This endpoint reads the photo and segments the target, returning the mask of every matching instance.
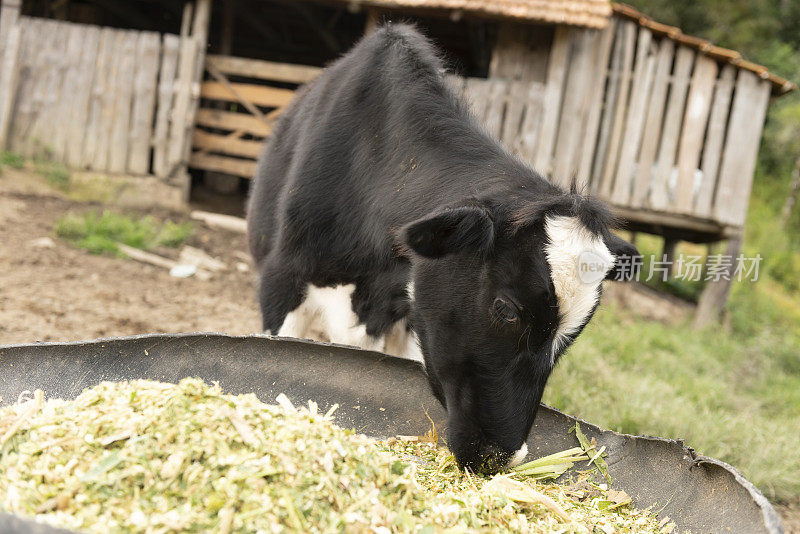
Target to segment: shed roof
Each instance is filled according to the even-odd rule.
[[[603,28],[608,24],[612,9],[610,0],[351,0],[351,4],[391,8],[413,8],[438,9],[521,20],[539,21],[557,24],[575,25],[596,28]]]
[[[609,22],[612,15],[634,21],[658,35],[672,39],[681,44],[696,49],[720,62],[730,63],[738,68],[751,71],[771,83],[773,95],[779,96],[797,89],[797,85],[793,82],[770,72],[766,67],[746,60],[737,51],[719,47],[707,40],[684,34],[679,28],[659,23],[631,6],[620,3],[613,3],[609,0],[349,0],[348,4],[398,9],[410,9],[441,10],[453,12],[502,18],[599,28],[605,27]]]

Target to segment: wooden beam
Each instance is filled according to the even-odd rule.
[[[7,145],[8,137],[13,112],[19,72],[19,66],[21,31],[20,25],[16,24],[9,29],[5,36],[5,43],[4,52],[0,59],[0,94],[0,151],[5,150]]]
[[[619,73],[620,79],[616,104],[612,117],[613,123],[608,141],[608,149],[605,155],[604,168],[600,177],[601,181],[598,185],[599,194],[606,198],[611,198],[613,183],[620,155],[620,149],[624,132],[625,120],[630,104],[629,99],[636,41],[638,27],[634,22],[626,21],[620,24],[622,31],[620,35],[622,51],[621,67]]]
[[[199,129],[195,129],[192,142],[193,148],[201,149],[205,152],[217,152],[225,154],[245,157],[256,158],[260,155],[263,147],[263,141],[244,140],[240,139],[236,136],[222,135],[209,133]]]
[[[5,54],[4,50],[8,39],[8,35],[12,28],[18,25],[22,0],[0,0],[0,62],[2,62]]]
[[[214,79],[225,88],[229,93],[235,97],[235,101],[241,104],[254,116],[266,124],[267,122],[263,112],[254,105],[251,100],[244,95],[220,72],[212,65],[207,65],[207,69]],[[219,105],[220,101],[215,104]]]
[[[229,174],[246,178],[253,178],[256,168],[256,162],[252,160],[248,160],[222,156],[203,154],[205,153],[192,153],[190,160],[190,166],[198,169],[228,173]]]
[[[204,82],[201,86],[200,94],[202,98],[217,100],[223,100],[231,102],[239,102],[246,106],[245,101],[259,106],[270,107],[281,107],[287,105],[294,98],[294,91],[286,89],[282,89],[252,84],[230,83],[229,86],[220,82]]]
[[[186,146],[189,145],[191,130],[190,125],[193,121],[189,118],[192,98],[192,87],[195,76],[194,70],[196,61],[196,57],[199,52],[197,42],[189,35],[193,10],[192,4],[187,2],[184,7],[183,20],[181,31],[174,102],[170,116],[171,120],[170,124],[169,145],[167,161],[167,174],[173,176],[181,170],[186,165],[184,159]]]
[[[616,26],[616,21],[612,20],[602,32],[595,48],[595,54],[594,63],[592,67],[594,72],[592,83],[589,93],[588,114],[586,119],[577,176],[586,184],[591,184],[591,170],[597,143],[604,97],[609,63]]]
[[[652,43],[652,34],[647,28],[640,28],[639,32],[635,66],[632,80],[628,112],[626,118],[619,158],[612,191],[614,202],[620,204],[629,204],[631,199],[637,158],[640,150],[647,109],[647,102],[651,92],[654,78],[657,57],[655,47]]]
[[[678,174],[674,192],[672,206],[673,210],[679,213],[692,213],[694,206],[695,174],[700,165],[700,159],[704,144],[706,128],[708,121],[718,68],[716,61],[700,54],[697,58],[691,81],[676,162]]]
[[[138,32],[124,32],[121,38],[119,52],[120,52],[119,61],[116,66],[116,93],[114,103],[113,123],[111,133],[111,141],[108,165],[108,170],[114,173],[126,173],[129,157],[130,143],[132,102],[134,98],[135,77],[136,73],[135,68],[136,52],[138,37]]]
[[[214,67],[224,74],[276,81],[302,84],[313,80],[322,72],[321,68],[234,57],[219,55],[207,55],[206,65]]]
[[[590,190],[596,194],[602,186],[602,177],[608,155],[608,149],[621,83],[622,62],[624,57],[626,27],[622,23],[614,20],[613,50],[607,75],[607,83],[605,87],[602,102],[602,118],[598,128],[596,146],[591,167]]]
[[[663,245],[662,258],[667,264],[667,275],[671,277],[674,272],[674,265],[676,249],[679,242],[678,240],[673,238],[665,237]]]
[[[753,178],[771,87],[769,81],[761,80],[755,73],[740,69],[734,94],[731,114],[717,186],[715,205],[715,218],[721,222],[740,226],[744,224],[752,186]]]
[[[567,78],[565,83],[562,107],[552,162],[551,181],[568,189],[571,181],[578,169],[580,150],[584,141],[583,135],[588,113],[588,106],[594,73],[595,52],[597,48],[597,40],[601,34],[596,29],[574,29],[571,33],[571,55]],[[587,184],[587,176],[577,176],[578,184],[581,188]]]
[[[247,231],[247,223],[245,219],[239,217],[197,210],[190,213],[190,218],[201,221],[207,225],[214,228],[220,228],[234,232],[245,234]]]
[[[712,220],[698,218],[664,212],[646,210],[642,209],[632,209],[626,206],[614,205],[614,212],[621,219],[668,228],[684,229],[721,237],[727,235],[739,232],[738,228],[729,228]]]
[[[561,107],[561,102],[567,68],[570,44],[570,32],[575,29],[566,26],[558,25],[555,32],[549,60],[545,90],[540,136],[533,162],[534,166],[540,173],[549,175],[552,170],[552,159]]]
[[[728,64],[723,67],[721,74],[716,84],[706,138],[703,148],[703,152],[701,164],[702,181],[695,205],[694,214],[701,217],[711,217],[713,196],[718,177],[718,172],[721,161],[735,75],[736,68]]]
[[[67,135],[66,156],[66,164],[73,169],[81,169],[84,165],[84,156],[86,144],[86,136],[89,125],[90,117],[92,94],[97,78],[96,71],[101,31],[99,26],[90,26],[80,31],[85,35],[80,45],[81,50],[79,63],[77,67],[76,80],[77,85],[68,102],[69,112],[69,131]]]
[[[373,8],[366,8],[366,20],[364,34],[368,35],[372,33],[379,27],[380,23],[380,13],[377,9]]]
[[[214,109],[202,108],[198,110],[197,119],[197,124],[206,127],[233,131],[238,130],[243,131],[248,134],[259,137],[265,137],[271,134],[272,130],[272,126],[249,114],[232,112]]]
[[[225,55],[229,55],[232,53],[234,30],[236,14],[236,0],[225,0],[223,6],[222,29],[221,33],[220,52]]]
[[[715,280],[708,281],[700,297],[693,322],[694,328],[701,328],[716,322],[722,314],[729,295],[735,271],[735,265],[741,249],[741,237],[729,239],[724,256],[731,259],[730,265],[722,268],[721,275]]]
[[[168,160],[170,145],[170,121],[175,99],[175,82],[180,44],[180,37],[169,34],[164,34],[162,40],[162,54],[158,86],[158,103],[156,113],[153,146],[153,173],[160,178],[166,178],[171,171]]]
[[[645,205],[650,191],[652,174],[662,129],[664,111],[674,54],[674,42],[669,39],[662,39],[659,45],[656,68],[648,104],[648,108],[638,160],[638,169],[634,183],[630,206],[639,207]]]
[[[680,46],[676,53],[675,63],[661,135],[657,164],[651,183],[650,206],[657,210],[666,209],[669,205],[669,182],[675,164],[680,133],[691,72],[696,55],[695,51],[684,46]]]

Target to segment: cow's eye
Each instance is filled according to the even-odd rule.
[[[501,321],[509,325],[515,325],[519,323],[519,315],[517,307],[513,304],[501,298],[496,298],[493,302],[491,311],[493,316],[496,320]]]

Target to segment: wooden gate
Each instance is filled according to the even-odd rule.
[[[320,68],[216,55],[208,55],[205,64],[209,80],[202,83],[200,90],[201,102],[196,118],[196,127],[193,134],[190,167],[204,170],[221,172],[241,177],[253,178],[256,162],[265,139],[271,134],[273,124],[284,107],[292,100],[295,88],[315,78],[321,72]]]

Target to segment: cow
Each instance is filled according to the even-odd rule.
[[[429,40],[410,24],[386,24],[367,36],[300,90],[278,121],[258,163],[248,203],[248,242],[257,267],[257,289],[265,333],[353,345],[422,361],[433,393],[447,411],[447,443],[461,467],[488,474],[520,462],[527,453],[525,444],[550,373],[564,351],[582,331],[598,305],[603,279],[619,273],[614,259],[638,256],[636,248],[612,234],[613,217],[602,203],[571,188],[568,192],[554,185],[508,151],[481,126],[447,83],[442,60]],[[577,266],[582,256],[602,266],[584,277]]]

